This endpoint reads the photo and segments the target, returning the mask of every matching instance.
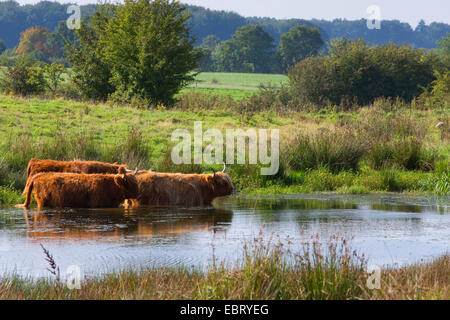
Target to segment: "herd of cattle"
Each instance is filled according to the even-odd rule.
[[[94,161],[63,161],[31,159],[27,167],[27,180],[24,192],[26,199],[25,203],[17,206],[20,207],[29,208],[33,194],[39,208],[49,207],[64,208],[68,207],[77,208],[107,208],[118,207],[122,202],[126,208],[134,208],[142,206],[180,206],[189,207],[210,205],[215,198],[230,195],[234,189],[230,178],[225,172],[225,164],[223,171],[210,174],[197,174],[163,173],[144,170],[129,170],[126,165],[113,164]]]

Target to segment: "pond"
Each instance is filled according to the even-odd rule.
[[[358,196],[324,194],[320,195],[236,196],[217,200],[212,208],[145,208],[133,210],[118,209],[78,210],[49,210],[43,211],[8,208],[0,208],[0,275],[14,274],[37,277],[50,275],[41,244],[52,254],[62,273],[71,265],[77,265],[84,276],[95,276],[121,269],[166,266],[181,266],[203,268],[215,261],[234,262],[242,256],[244,244],[251,242],[258,237],[288,244],[294,252],[317,235],[321,241],[329,241],[330,237],[340,235],[350,239],[352,247],[365,255],[370,264],[385,266],[402,265],[431,259],[450,252],[450,197],[431,197],[394,194],[381,194]]]

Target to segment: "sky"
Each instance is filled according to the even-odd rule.
[[[351,20],[355,20],[371,17],[366,8],[372,5],[376,5],[379,7],[382,20],[391,20],[395,19],[403,22],[407,22],[415,27],[422,18],[428,24],[432,22],[444,22],[450,24],[450,0],[182,0],[181,2],[205,7],[216,10],[232,11],[246,16],[271,17],[281,19],[287,18],[316,19],[332,20],[336,18],[341,18]],[[96,3],[96,0],[60,0],[57,2],[66,3],[75,3],[79,4]],[[36,3],[40,0],[18,0],[19,3],[24,4]]]

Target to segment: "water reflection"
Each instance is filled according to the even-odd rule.
[[[423,209],[419,206],[415,205],[411,205],[405,204],[397,205],[386,203],[375,203],[377,204],[372,204],[371,207],[373,210],[390,211],[398,212],[421,213]]]
[[[225,209],[208,208],[202,209],[170,209],[166,208],[154,209],[147,209],[143,208],[134,210],[111,209],[105,210],[73,210],[67,211],[55,210],[43,212],[26,212],[24,215],[27,233],[27,237],[35,241],[48,240],[54,240],[79,241],[84,240],[107,241],[120,241],[131,235],[138,237],[172,237],[191,232],[222,232],[226,230],[226,226],[232,223],[233,211]]]
[[[11,270],[26,275],[44,276],[48,273],[40,242],[48,248],[62,268],[72,264],[80,265],[84,274],[96,275],[102,272],[109,272],[126,267],[193,265],[202,267],[212,262],[212,251],[216,258],[232,262],[241,255],[244,244],[250,242],[261,233],[266,240],[274,236],[290,245],[293,250],[299,249],[316,234],[326,241],[334,234],[347,235],[353,239],[354,248],[365,254],[375,264],[402,264],[436,256],[450,251],[450,197],[434,198],[393,194],[360,196],[324,195],[306,195],[254,196],[235,196],[217,200],[214,208],[189,209],[169,208],[107,209],[25,211],[15,208],[0,208],[0,275]]]
[[[358,209],[358,204],[353,200],[343,198],[339,199],[301,198],[262,198],[258,197],[256,198],[240,198],[229,200],[237,207],[243,207],[252,208],[256,210],[268,210],[273,212],[277,212],[289,209],[304,210],[321,210],[338,209],[342,210],[347,209]]]

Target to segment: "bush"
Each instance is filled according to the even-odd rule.
[[[46,86],[46,82],[43,69],[38,65],[26,59],[20,59],[12,66],[8,67],[2,79],[0,79],[0,87],[2,91],[11,92],[23,96],[41,93],[45,91]]]
[[[420,97],[421,102],[423,103],[425,107],[434,108],[440,107],[443,108],[448,108],[450,99],[450,71],[447,71],[441,74],[439,71],[435,71],[436,80],[433,81],[431,90],[425,91]]]
[[[0,205],[8,205],[20,203],[24,201],[23,197],[22,197],[18,191],[11,187],[0,186]]]
[[[348,106],[355,104],[362,105],[371,103],[378,97],[399,97],[409,102],[423,91],[420,87],[426,87],[436,78],[433,74],[434,60],[426,58],[426,51],[406,46],[400,46],[392,44],[381,46],[368,47],[363,40],[352,41],[343,40],[331,42],[329,56],[305,59],[289,70],[289,83],[293,97],[304,103],[327,104],[340,104]]]

